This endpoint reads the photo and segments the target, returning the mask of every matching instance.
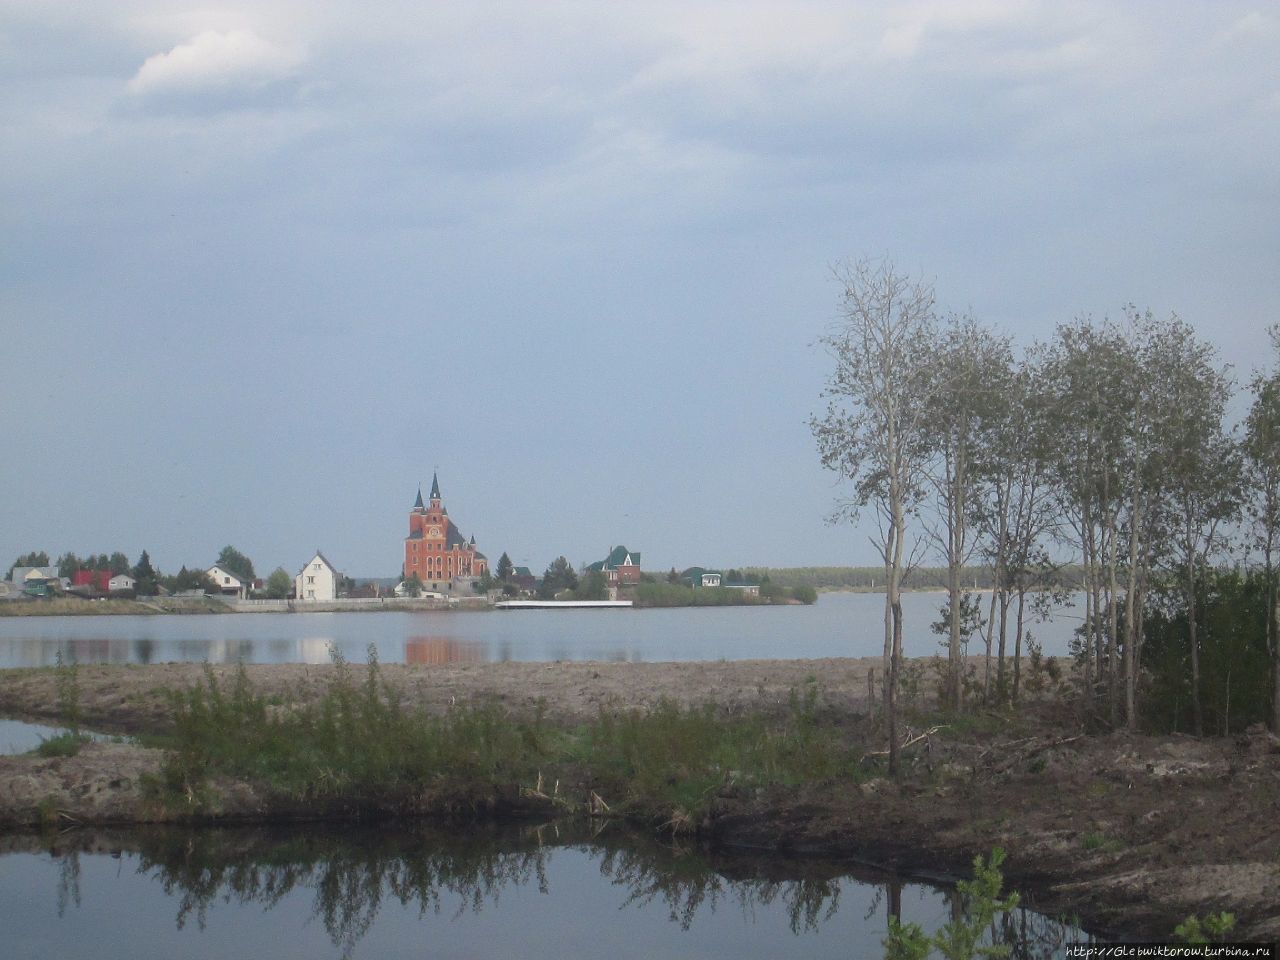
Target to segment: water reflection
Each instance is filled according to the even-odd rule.
[[[373,642],[383,663],[401,662],[422,638],[446,640],[458,645],[459,656],[501,661],[610,660],[622,662],[878,656],[882,649],[883,597],[871,594],[830,594],[808,607],[746,607],[492,613],[452,611],[141,616],[0,617],[0,667],[52,666],[59,651],[67,662],[150,663],[176,661],[325,663],[331,645],[353,662],[363,660],[368,645]],[[928,627],[937,617],[938,595],[921,593],[904,596],[907,653],[915,657],[938,651],[938,640]],[[1036,625],[1035,632],[1047,655],[1064,655],[1079,614],[1059,610],[1050,623]]]
[[[406,938],[443,947],[453,938],[465,937],[466,953],[496,953],[503,936],[516,938],[524,956],[563,956],[560,933],[545,943],[532,927],[594,927],[595,954],[633,955],[637,936],[655,944],[679,930],[676,952],[740,959],[791,947],[810,956],[877,956],[890,913],[936,928],[961,908],[954,895],[882,872],[833,861],[764,859],[709,854],[698,848],[669,845],[611,827],[591,837],[583,826],[456,830],[375,828],[260,830],[158,828],[125,832],[71,833],[51,841],[9,836],[0,842],[3,852],[47,850],[56,860],[56,916],[72,923],[82,904],[112,899],[100,870],[88,884],[82,862],[88,854],[109,854],[124,861],[118,873],[135,877],[152,890],[121,890],[114,908],[143,915],[158,886],[173,928],[204,933],[215,917],[231,912],[238,931],[252,914],[280,911],[272,937],[288,941],[297,903],[309,901],[305,917],[319,921],[332,948],[345,958],[370,939],[368,956],[387,956],[387,928],[398,931],[394,943],[403,950]],[[1063,956],[1066,943],[1089,942],[1075,929],[1022,909],[995,921],[991,941],[1012,946],[1012,956],[1028,960]],[[266,945],[247,940],[233,944],[240,955],[262,955]],[[14,922],[14,905],[0,897],[0,923]],[[434,916],[446,925],[423,927]],[[15,874],[12,860],[0,874]],[[609,937],[631,938],[614,945]]]
[[[412,636],[405,641],[404,662],[408,664],[439,665],[454,663],[469,663],[482,662],[486,660],[484,644],[465,641],[449,636]]]

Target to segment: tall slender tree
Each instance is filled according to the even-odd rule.
[[[1203,720],[1196,599],[1197,587],[1210,557],[1224,544],[1224,529],[1237,517],[1241,499],[1239,447],[1225,429],[1225,404],[1232,384],[1225,369],[1217,365],[1215,347],[1198,339],[1189,325],[1175,317],[1160,325],[1159,352],[1163,360],[1157,371],[1161,385],[1158,406],[1164,413],[1159,422],[1160,472],[1164,480],[1172,534],[1170,559],[1181,574],[1187,608],[1193,718],[1196,735],[1203,735]]]
[[[929,476],[938,523],[929,529],[947,564],[948,614],[948,655],[946,699],[953,710],[962,706],[962,633],[961,572],[976,547],[969,527],[977,514],[983,467],[988,463],[986,451],[993,441],[1012,366],[1012,352],[1009,338],[997,335],[969,315],[952,316],[941,328],[928,362],[932,380],[928,392],[929,434],[933,447]],[[991,637],[990,630],[986,631],[987,668],[984,672],[984,691],[989,692]]]
[[[1272,674],[1272,729],[1280,735],[1280,632],[1278,628],[1276,555],[1280,542],[1280,324],[1269,329],[1273,347],[1274,361],[1270,373],[1257,373],[1249,385],[1254,398],[1246,421],[1244,447],[1247,470],[1247,500],[1251,545],[1261,553],[1267,586],[1267,645],[1271,654]]]
[[[907,549],[908,517],[920,503],[930,447],[926,431],[930,391],[934,383],[928,361],[936,337],[935,296],[931,284],[900,273],[891,261],[863,259],[839,264],[833,273],[842,287],[838,321],[820,340],[836,363],[823,394],[828,402],[826,413],[809,421],[824,465],[852,483],[854,492],[835,513],[846,518],[869,506],[874,512],[878,530],[874,543],[882,558],[886,581],[885,608],[884,697],[890,772],[899,771],[897,696],[902,657],[902,577],[910,559]]]

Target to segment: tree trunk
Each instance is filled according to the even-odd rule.
[[[1083,675],[1084,694],[1086,706],[1092,703],[1093,685],[1093,656],[1092,652],[1094,607],[1094,571],[1091,553],[1092,537],[1090,513],[1087,506],[1083,512],[1082,539],[1082,552],[1085,594],[1086,603],[1083,636]]]
[[[900,751],[897,732],[897,696],[902,650],[901,574],[905,534],[905,513],[898,476],[890,477],[890,495],[893,548],[887,596],[891,618],[891,640],[886,689],[886,710],[888,719],[889,751],[888,769],[891,776],[897,776],[899,769]]]
[[[1125,611],[1126,621],[1125,664],[1124,675],[1126,728],[1132,732],[1137,730],[1136,695],[1137,674],[1140,667],[1137,655],[1136,598],[1138,586],[1138,562],[1141,531],[1141,502],[1138,486],[1136,467],[1131,505],[1131,513],[1129,555],[1129,569]]]
[[[1192,674],[1192,702],[1194,731],[1196,736],[1203,736],[1203,717],[1200,690],[1200,668],[1198,644],[1197,625],[1195,560],[1191,557],[1189,551],[1188,560],[1187,606],[1188,624],[1188,637],[1190,650]]]
[[[957,550],[959,533],[956,518],[956,507],[953,489],[949,504],[948,566],[949,627],[948,648],[948,699],[951,709],[958,711],[962,704],[960,642],[961,625],[960,590],[960,573]]]
[[[1013,703],[1018,703],[1020,688],[1020,670],[1022,637],[1024,620],[1025,588],[1020,588],[1018,592],[1018,604],[1016,618],[1016,625],[1013,668]]]
[[[1117,566],[1117,528],[1116,515],[1113,511],[1108,521],[1109,530],[1108,583],[1108,614],[1107,663],[1109,712],[1111,727],[1116,727],[1119,723],[1118,650]]]

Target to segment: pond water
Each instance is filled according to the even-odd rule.
[[[48,726],[0,718],[0,755],[15,755],[28,752],[38,747],[43,740],[47,740],[66,732],[65,728]]]
[[[374,644],[383,663],[590,660],[615,661],[668,661],[813,658],[880,655],[883,643],[883,594],[831,593],[810,606],[761,606],[712,608],[491,611],[453,611],[132,616],[0,617],[0,667],[51,666],[60,651],[66,661],[129,663],[172,662],[328,662],[331,645],[352,661],[364,661],[368,644]],[[946,597],[937,593],[904,594],[904,648],[908,657],[938,652],[938,637],[929,629]],[[1055,609],[1050,621],[1029,627],[1048,655],[1066,655],[1069,638],[1079,622],[1082,606]],[[969,651],[978,653],[981,642],[975,639]]]
[[[146,960],[172,957],[373,958],[589,957],[638,958],[694,957],[731,959],[880,957],[890,909],[932,931],[954,916],[959,902],[945,889],[846,863],[716,856],[625,833],[612,824],[595,834],[554,824],[538,828],[450,831],[378,828],[255,830],[168,828],[97,834],[76,832],[50,839],[6,837],[0,857],[0,918],[7,956]],[[1015,945],[1015,957],[1061,957],[1070,942],[1095,942],[1075,929],[1021,908],[993,922],[990,938]]]

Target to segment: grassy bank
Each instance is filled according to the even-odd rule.
[[[186,599],[156,598],[145,601],[113,598],[90,600],[78,597],[65,596],[0,602],[0,616],[19,617],[93,615],[97,616],[226,613],[231,611],[227,605],[212,597]]]
[[[241,667],[228,685],[207,669],[203,683],[173,694],[174,732],[151,741],[171,751],[154,789],[158,800],[204,813],[211,783],[223,779],[248,782],[277,805],[333,813],[388,815],[418,812],[440,792],[479,797],[521,796],[568,809],[592,809],[669,824],[674,831],[692,829],[721,792],[852,777],[859,751],[829,725],[818,723],[819,699],[815,683],[792,695],[789,708],[779,716],[737,715],[714,706],[684,707],[664,701],[647,710],[602,711],[594,721],[569,725],[548,722],[542,709],[530,717],[517,717],[492,704],[457,705],[440,714],[405,701],[400,691],[384,680],[373,651],[360,676],[341,660],[321,694],[299,691],[297,697],[259,694]]]
[[[686,585],[663,582],[639,583],[634,589],[633,596],[636,607],[674,607],[764,605],[780,603],[796,603],[811,604],[817,601],[816,590],[806,586],[791,587],[778,584],[768,583],[760,585],[759,595],[752,595],[743,590],[723,587],[702,587],[695,589]]]

